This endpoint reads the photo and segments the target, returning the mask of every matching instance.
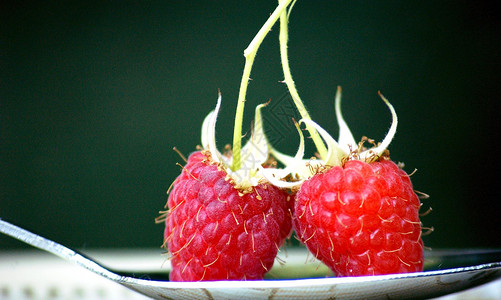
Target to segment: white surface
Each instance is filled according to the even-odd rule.
[[[110,280],[106,279],[83,268],[41,251],[34,250],[32,251],[12,252],[0,251],[0,299],[136,299],[149,299],[144,296]],[[166,259],[161,254],[161,250],[155,251],[144,250],[146,251],[92,251],[85,253],[96,259],[105,265],[110,267],[128,270],[159,270]]]
[[[499,280],[474,288],[458,293],[437,298],[435,300],[469,300],[473,299],[484,300],[497,300],[501,299],[501,278]]]

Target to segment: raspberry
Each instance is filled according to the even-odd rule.
[[[173,281],[225,280],[263,279],[264,275],[272,266],[278,250],[291,231],[291,216],[288,192],[265,183],[253,187],[252,191],[243,193],[235,187],[225,171],[212,161],[208,151],[199,151],[192,154],[182,172],[174,183],[168,199],[169,210],[166,216],[166,227],[164,233],[165,244],[171,254],[172,270],[169,277]]]
[[[390,160],[388,148],[396,132],[398,119],[394,108],[383,95],[378,93],[391,112],[392,122],[385,138],[379,143],[364,136],[357,144],[341,112],[341,88],[338,87],[335,102],[336,115],[339,127],[339,137],[337,141],[325,130],[309,118],[303,118],[296,126],[300,135],[300,145],[295,157],[279,155],[280,160],[288,163],[289,176],[280,178],[264,174],[268,180],[277,186],[297,190],[293,226],[300,241],[305,244],[309,251],[328,266],[339,276],[355,276],[400,273],[414,272],[423,270],[423,246],[419,216],[420,201],[414,190],[408,175]],[[299,127],[300,123],[306,123],[318,152],[318,158],[309,160],[301,159],[304,153],[304,138]],[[367,141],[373,146],[368,149],[363,145]],[[298,100],[298,109],[304,109]],[[320,139],[314,139],[316,133]]]
[[[419,219],[420,202],[413,188],[408,175],[393,162],[382,158],[380,161],[368,163],[357,160],[348,160],[344,166],[336,166],[323,173],[317,174],[302,183],[296,197],[294,226],[299,238],[315,256],[329,267],[339,276],[353,276],[401,273],[421,271],[423,267],[423,243],[421,239],[421,225]]]

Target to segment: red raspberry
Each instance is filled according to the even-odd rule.
[[[278,250],[291,231],[291,216],[288,192],[268,184],[262,184],[252,187],[252,191],[244,193],[234,187],[226,172],[212,161],[208,151],[194,152],[190,157],[180,176],[176,179],[168,199],[169,210],[166,217],[166,226],[164,234],[165,244],[171,254],[172,270],[169,277],[173,281],[228,280],[263,279],[264,275],[272,266]]]
[[[394,163],[388,159],[381,159],[377,162],[367,163],[357,160],[349,160],[342,166],[333,167],[324,173],[317,174],[302,184],[296,196],[294,227],[300,240],[316,257],[327,265],[339,276],[355,276],[400,273],[421,271],[423,267],[423,243],[421,239],[421,227],[419,216],[420,201],[414,191],[408,175]]]

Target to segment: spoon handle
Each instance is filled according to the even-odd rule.
[[[123,278],[103,267],[94,261],[73,250],[53,241],[40,236],[22,228],[1,219],[0,220],[0,232],[32,246],[48,252],[89,270],[114,281],[121,281]]]

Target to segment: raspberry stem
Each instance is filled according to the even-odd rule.
[[[241,149],[242,129],[243,115],[245,103],[245,99],[252,66],[259,47],[266,36],[286,8],[293,0],[282,0],[259,31],[250,43],[248,47],[244,50],[245,64],[240,87],[235,118],[233,141],[233,159],[231,169],[233,171],[240,169],[241,163]]]
[[[284,77],[284,82],[287,86],[294,102],[302,118],[305,119],[312,120],[309,114],[301,100],[294,83],[291,73],[288,58],[287,44],[288,42],[288,26],[289,16],[295,1],[287,11],[282,11],[280,18],[280,31],[279,36],[281,60]],[[327,155],[327,149],[316,129],[307,123],[306,127],[317,149],[321,158],[324,159]],[[284,0],[279,0],[280,4]]]

